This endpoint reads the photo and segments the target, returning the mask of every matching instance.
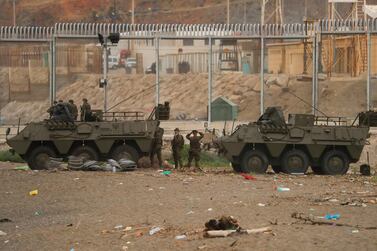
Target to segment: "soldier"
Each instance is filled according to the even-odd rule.
[[[201,148],[200,145],[200,141],[204,136],[204,134],[195,130],[192,131],[192,132],[186,135],[186,137],[190,142],[190,146],[188,160],[188,167],[191,167],[191,163],[194,158],[195,160],[195,167],[197,168],[201,168],[199,167],[200,155]],[[198,135],[199,132],[199,137]]]
[[[91,107],[86,98],[82,99],[83,103],[81,106],[81,111],[80,118],[81,116],[81,121],[88,121],[91,115]]]
[[[184,166],[182,165],[181,152],[182,151],[184,144],[184,139],[182,135],[180,133],[178,128],[177,127],[174,131],[174,135],[175,134],[171,142],[172,149],[175,166],[175,167],[177,170],[179,166],[181,168]]]
[[[55,100],[54,102],[53,100],[53,105],[48,108],[47,113],[49,113],[49,117],[50,119],[52,118],[54,114],[54,110],[56,109],[56,106],[58,102]]]
[[[78,109],[76,105],[72,99],[70,99],[69,102],[69,110],[71,114],[71,115],[76,122],[78,115]]]
[[[163,139],[164,129],[159,126],[160,124],[160,122],[158,120],[157,128],[154,135],[154,140],[153,138],[152,144],[150,156],[151,165],[153,168],[154,162],[154,155],[158,155],[157,156],[159,162],[159,165],[161,168],[162,164],[161,150],[163,143]]]

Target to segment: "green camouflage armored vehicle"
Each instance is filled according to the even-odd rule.
[[[170,108],[163,105],[159,105],[148,119],[144,120],[142,115],[138,112],[104,113],[97,111],[97,114],[93,113],[94,121],[87,122],[77,121],[67,121],[59,119],[51,119],[40,122],[34,122],[29,124],[22,130],[12,137],[7,139],[7,144],[27,162],[31,169],[47,169],[50,157],[57,157],[64,158],[71,155],[81,157],[85,160],[104,160],[110,158],[117,160],[126,158],[137,162],[139,158],[149,153],[154,135],[160,120],[152,120],[154,114],[157,119],[169,119]]]
[[[280,107],[269,107],[257,122],[241,125],[230,135],[221,137],[218,142],[220,150],[231,163],[235,171],[240,172],[244,172],[265,173],[270,165],[276,173],[281,172],[292,174],[293,173],[306,173],[309,167],[317,174],[325,174],[330,175],[345,174],[349,168],[349,164],[358,161],[369,136],[369,125],[364,123],[359,118],[359,124],[355,126],[356,118],[353,124],[348,126],[346,120],[339,118],[317,117],[307,114],[290,114],[286,123],[283,113]]]

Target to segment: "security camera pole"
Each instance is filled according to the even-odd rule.
[[[110,33],[110,35],[108,36],[103,36],[102,34],[98,34],[98,38],[100,43],[101,43],[102,48],[103,60],[104,61],[103,66],[103,78],[100,79],[99,86],[100,88],[104,88],[104,112],[107,112],[107,86],[108,80],[107,82],[108,66],[108,38],[115,47],[118,43],[120,39],[120,34],[118,33]]]

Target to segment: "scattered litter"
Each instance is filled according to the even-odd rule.
[[[37,211],[33,214],[36,216],[40,216],[41,214],[41,212]]]
[[[366,164],[362,164],[360,167],[360,173],[364,176],[370,176],[371,174],[371,170],[370,165]]]
[[[119,230],[123,228],[123,225],[116,225],[114,228],[114,229]]]
[[[128,250],[128,246],[122,246],[122,250]]]
[[[74,178],[75,181],[79,180],[81,178]]]
[[[208,208],[207,211],[213,211],[213,209],[212,208]]]
[[[240,227],[236,219],[232,216],[223,216],[219,218],[221,219],[210,219],[207,223],[206,221],[205,226],[207,231],[212,230],[235,230],[240,229]]]
[[[6,245],[9,241],[10,240],[5,240],[4,242]]]
[[[258,206],[263,207],[267,206],[265,205],[267,204],[259,203],[258,202]]]
[[[32,196],[38,195],[38,190],[33,190],[29,192],[29,195]]]
[[[162,175],[167,176],[171,175],[172,172],[168,170],[166,170],[162,172]]]
[[[128,240],[126,244],[131,244],[130,240],[129,242]]]
[[[127,227],[122,231],[131,231],[133,229],[131,228],[133,227],[129,226]]]
[[[8,234],[0,230],[0,236],[6,236]]]
[[[140,237],[144,235],[145,234],[141,231],[137,231],[135,234],[136,237]]]
[[[281,192],[290,191],[290,188],[283,187],[279,187],[278,186],[277,191]]]
[[[198,250],[202,250],[208,247],[207,246],[207,245],[201,245],[203,246],[199,246],[198,249]]]
[[[359,233],[359,230],[352,230],[352,233]]]
[[[174,238],[177,240],[186,240],[187,238],[187,236],[185,235],[179,235]]]
[[[330,199],[329,202],[338,202],[340,200],[336,199]]]
[[[190,211],[185,214],[187,215],[194,214],[194,211]]]
[[[159,187],[160,190],[164,190],[166,188],[164,187]]]
[[[210,238],[217,237],[226,237],[233,234],[237,233],[242,234],[254,234],[263,233],[272,232],[272,229],[269,227],[265,227],[261,228],[248,230],[241,230],[243,229],[237,230],[219,230],[207,231],[206,234],[207,237],[212,237]]]
[[[154,227],[149,231],[149,235],[153,235],[161,231],[162,229],[159,227]]]
[[[7,218],[2,218],[1,220],[0,218],[0,223],[12,222],[13,221]]]
[[[242,176],[247,180],[255,180],[257,179],[253,176],[248,174],[242,173],[241,176]]]
[[[153,188],[149,188],[148,191],[153,191],[154,189]]]
[[[122,181],[121,183],[120,181],[119,185],[123,185]]]
[[[326,214],[325,217],[326,220],[338,220],[340,218],[340,214]]]
[[[26,165],[24,166],[15,167],[14,170],[21,170],[25,171],[30,170],[30,167]]]

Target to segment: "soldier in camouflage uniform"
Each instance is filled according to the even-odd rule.
[[[192,131],[192,132],[186,135],[186,137],[190,142],[190,146],[188,160],[188,167],[191,167],[192,160],[194,159],[195,161],[195,167],[198,168],[199,168],[200,155],[201,149],[200,145],[200,141],[204,136],[204,134],[195,130]],[[198,135],[199,132],[199,137]]]
[[[54,104],[48,108],[47,113],[49,113],[49,117],[50,119],[52,118],[54,114],[54,110],[56,109],[56,106],[58,102],[56,100],[52,103]]]
[[[179,129],[177,127],[174,131],[174,135],[175,134],[171,142],[172,150],[175,166],[176,169],[184,167],[183,166],[182,161],[181,154],[184,144],[184,140],[183,136],[179,133]]]
[[[71,115],[76,122],[78,115],[78,109],[76,105],[75,103],[74,105],[74,101],[71,99],[70,101],[69,99],[68,107],[71,114]]]
[[[163,143],[163,139],[164,129],[159,126],[160,124],[159,120],[157,126],[158,126],[155,132],[153,142],[152,140],[152,145],[150,155],[151,166],[153,167],[154,163],[154,155],[157,155],[158,160],[160,168],[162,165],[162,160],[161,151]]]
[[[82,99],[83,103],[81,106],[81,111],[80,118],[81,116],[81,121],[88,121],[90,119],[92,111],[91,113],[91,107],[86,98]]]

